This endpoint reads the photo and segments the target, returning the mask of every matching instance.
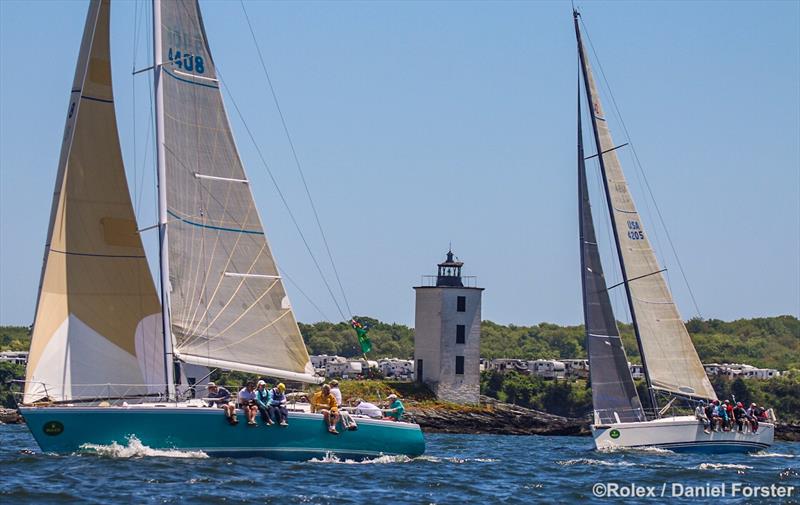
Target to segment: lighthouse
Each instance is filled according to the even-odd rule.
[[[454,257],[453,251],[449,249],[444,262],[438,263],[437,276],[423,276],[423,285],[414,287],[416,294],[414,351],[416,380],[429,386],[438,399],[462,404],[479,403],[480,373],[479,369],[480,349],[481,302],[483,288],[477,287],[475,277],[462,276],[463,262]]]

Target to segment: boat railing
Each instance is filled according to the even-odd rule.
[[[31,385],[41,389],[41,397],[28,405],[63,405],[74,404],[87,405],[98,404],[117,405],[122,403],[131,404],[151,402],[167,403],[166,390],[166,384],[136,384],[114,383],[82,384],[69,384],[67,387],[69,391],[69,398],[59,398],[57,391],[63,390],[63,385],[36,381],[14,380],[13,383],[24,385]],[[191,398],[190,388],[186,387],[181,390],[177,398],[171,401],[184,401]],[[22,404],[23,391],[11,391],[18,404]]]

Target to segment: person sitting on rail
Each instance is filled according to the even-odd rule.
[[[255,401],[262,420],[266,425],[270,425],[274,424],[269,410],[271,398],[271,391],[267,386],[266,382],[260,379],[257,384],[256,396]]]
[[[328,427],[328,432],[332,434],[339,434],[335,427],[339,417],[338,408],[335,397],[330,392],[330,385],[324,384],[319,392],[314,394],[311,400],[311,412],[321,412]]]
[[[255,418],[258,412],[258,408],[256,403],[255,382],[251,380],[247,382],[246,386],[239,391],[238,400],[247,417],[247,424],[253,426],[257,424]]]
[[[399,399],[396,394],[391,394],[387,396],[387,400],[391,402],[388,409],[383,410],[387,417],[384,417],[384,420],[400,421],[405,411],[405,409],[402,403]]]
[[[738,433],[743,433],[746,426],[749,426],[749,422],[747,418],[746,411],[743,406],[742,402],[738,402],[733,410],[733,414],[737,428]]]
[[[226,388],[218,386],[213,382],[209,382],[207,385],[207,395],[206,399],[215,404],[223,409],[227,420],[232,425],[236,425],[238,421],[235,411],[235,405],[230,401],[231,397],[231,393]]]
[[[371,403],[367,402],[360,398],[355,401],[355,408],[354,413],[357,415],[363,415],[372,418],[377,419],[381,419],[383,416],[381,411],[378,407]]]
[[[704,431],[706,434],[710,433],[709,428],[710,422],[706,415],[705,410],[704,402],[699,402],[695,410],[695,418],[703,423]]]
[[[288,426],[287,418],[288,420],[287,399],[285,393],[286,386],[282,383],[280,383],[270,391],[269,415],[281,426]]]

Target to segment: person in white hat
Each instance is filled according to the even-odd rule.
[[[387,396],[387,401],[391,402],[388,409],[384,409],[383,411],[386,415],[385,420],[400,421],[405,411],[405,409],[402,403],[396,394],[391,394]]]

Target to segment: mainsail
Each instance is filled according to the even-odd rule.
[[[160,306],[143,248],[129,194],[118,138],[112,91],[109,38],[109,0],[93,0],[89,8],[70,99],[56,181],[32,338],[23,401],[29,403],[46,398],[57,401],[121,394],[132,395],[162,390],[164,379],[163,350],[160,332]]]
[[[593,405],[597,421],[605,423],[646,421],[640,400],[633,381],[612,308],[604,276],[596,237],[587,185],[582,135],[580,97],[578,103],[578,166],[579,212],[584,317],[586,332]]]
[[[169,316],[176,357],[184,362],[246,371],[315,382],[311,364],[275,262],[269,247],[231,131],[220,92],[218,76],[208,45],[197,0],[160,1],[161,37],[161,89],[163,104],[163,145],[165,165],[166,205],[168,220],[166,237],[169,271]]]
[[[646,370],[652,388],[683,395],[716,400],[716,395],[704,369],[666,283],[639,216],[615,151],[616,147],[611,136],[599,98],[595,82],[581,38],[576,13],[575,22],[576,34],[585,83],[590,100],[590,113],[596,134],[595,141],[604,178],[604,184],[630,304]]]

